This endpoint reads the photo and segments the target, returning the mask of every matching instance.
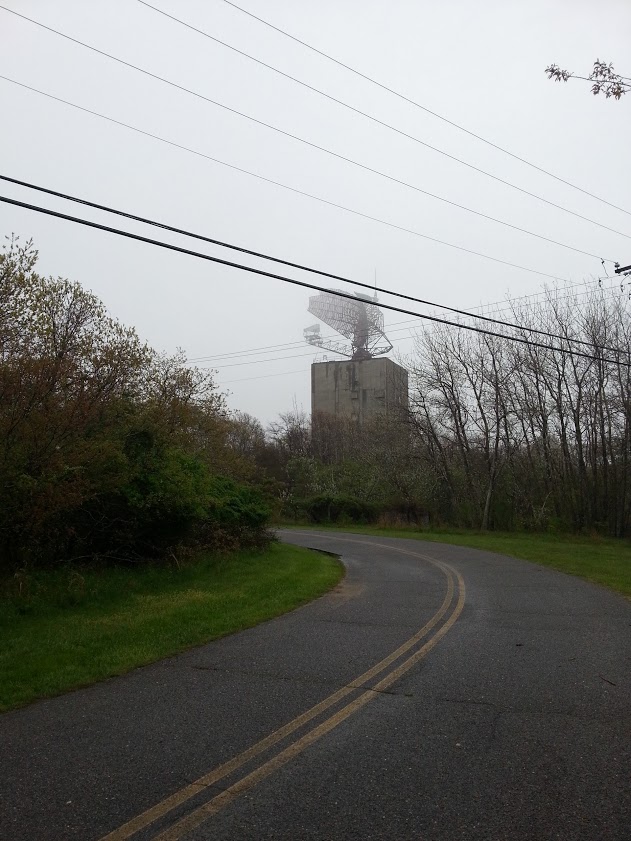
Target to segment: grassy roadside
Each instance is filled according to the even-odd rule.
[[[631,545],[630,541],[595,537],[518,533],[485,533],[458,531],[421,531],[417,529],[386,529],[367,526],[350,526],[337,528],[325,527],[331,530],[394,537],[402,537],[471,547],[499,553],[538,563],[610,588],[631,599]]]
[[[333,557],[293,546],[274,544],[267,551],[241,552],[224,559],[202,556],[199,562],[179,569],[149,568],[138,569],[120,568],[83,572],[59,570],[9,582],[0,593],[0,712],[109,677],[277,616],[324,593],[339,581],[344,571]]]

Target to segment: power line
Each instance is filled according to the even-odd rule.
[[[631,212],[612,203],[567,180],[555,175],[549,171],[519,156],[432,110],[392,88],[328,54],[234,3],[229,0],[222,0],[228,5],[297,43],[387,92],[476,139],[520,162],[592,198],[626,214],[631,216]]]
[[[196,357],[187,357],[187,362],[192,363],[211,362],[215,360],[228,360],[250,356],[259,356],[289,350],[297,350],[308,344],[304,339],[285,343],[245,349],[217,354],[212,354]],[[409,319],[399,322],[395,322],[385,325],[384,330],[389,337],[396,333],[404,332],[411,329],[410,325],[415,324],[417,319]],[[574,295],[557,297],[555,301],[587,295],[588,291]],[[335,338],[335,334],[328,334],[321,337],[324,339]],[[406,336],[394,340],[400,342],[412,337]],[[271,359],[259,359],[254,362],[265,362],[272,361]],[[407,326],[398,328],[399,323]],[[506,309],[494,312],[510,311]],[[513,300],[522,300],[518,298]]]
[[[306,354],[298,353],[286,356],[263,359],[255,359],[245,362],[230,364],[225,364],[221,358],[217,364],[211,361],[220,357],[213,356],[187,359],[187,363],[210,370],[218,370],[227,367],[233,367],[238,364],[239,366],[265,364],[276,361],[318,355],[324,349],[318,348]],[[235,353],[228,357],[231,360],[253,355],[260,355],[260,352],[257,354],[245,352],[241,353]],[[394,338],[396,343],[417,339],[417,334]],[[407,331],[412,328],[407,327],[392,330],[386,329],[388,337],[392,336],[395,333]],[[303,342],[298,342],[294,343],[288,343],[286,350],[294,349],[298,351],[299,347],[295,347],[291,348],[290,345],[306,345],[309,343]],[[264,353],[279,352],[280,348],[275,351],[263,351]],[[201,362],[210,363],[205,365],[200,365]],[[406,323],[415,323],[415,319],[414,321]]]
[[[246,349],[245,350],[187,358],[188,363],[212,362],[214,360],[241,358],[248,356],[260,356],[265,354],[276,353],[286,350],[297,350],[309,344],[304,339],[286,343]],[[402,327],[392,330],[388,326],[385,329],[389,335],[409,329],[408,327]],[[414,319],[401,322],[394,322],[394,324],[408,324],[415,323]],[[273,361],[272,359],[260,359],[253,362],[268,362]],[[323,339],[335,338],[334,334],[322,336]],[[322,352],[322,349],[319,348],[312,353]]]
[[[263,375],[255,375],[250,377],[242,378],[220,382],[217,384],[221,387],[231,384],[242,382],[249,382],[261,379],[271,378],[281,376],[286,376],[299,373],[304,375],[309,369],[301,368],[290,371],[286,371]],[[269,362],[273,360],[255,360],[249,364],[253,364],[261,362]],[[416,336],[409,336],[399,340],[399,341],[416,338]],[[189,363],[196,362],[195,358],[186,360]],[[209,357],[201,357],[198,361],[203,361]],[[589,291],[578,294],[583,295],[589,294]],[[401,323],[414,323],[415,320],[407,322],[398,322]],[[395,331],[390,331],[387,326],[388,335]],[[567,298],[573,296],[564,296],[561,300]],[[214,366],[207,366],[212,370]],[[577,284],[578,287],[586,284]],[[521,298],[517,298],[513,300],[521,300]],[[303,344],[297,342],[292,344]],[[530,296],[521,296],[525,298]],[[284,357],[288,359],[293,357]],[[406,328],[399,328],[402,330]]]
[[[296,341],[275,345],[265,346],[257,348],[249,348],[245,350],[187,358],[187,362],[191,363],[208,362],[216,359],[220,360],[225,359],[238,358],[242,358],[246,356],[259,356],[263,354],[277,353],[281,351],[300,348],[307,343],[303,340],[296,340]],[[259,360],[262,361],[272,361],[270,360]]]
[[[211,360],[218,360],[238,358],[242,358],[246,356],[260,356],[264,354],[276,353],[285,350],[298,349],[309,344],[304,339],[286,343],[246,349],[245,350],[187,358],[187,363],[213,362]],[[391,327],[398,324],[408,324],[416,323],[415,319],[398,322],[394,322],[385,328],[389,336],[395,333],[402,332],[411,328],[408,327],[400,327],[392,330]],[[252,362],[268,362],[273,361],[272,359],[259,359]],[[335,338],[335,334],[322,336],[323,339]],[[322,348],[316,348],[313,353],[323,352]],[[221,367],[221,363],[219,365],[210,367]]]
[[[217,365],[199,366],[208,368],[212,370],[221,369],[229,367],[239,367],[247,365],[257,364],[263,362],[272,362],[289,359],[299,358],[309,356],[313,357],[315,355],[322,352],[320,348],[317,350],[313,350],[307,353],[295,354],[285,356],[275,357],[271,359],[259,360],[254,360],[246,362],[230,363],[225,364],[221,363]],[[343,354],[335,353],[331,355],[339,356],[343,356]]]
[[[512,329],[526,331],[562,341],[572,341],[578,344],[593,347],[592,343],[578,339],[572,339],[534,328],[516,324],[488,316],[469,313],[463,310],[390,290],[386,288],[358,281],[308,266],[279,258],[199,234],[94,202],[0,174],[1,180],[109,213],[225,248],[320,276],[339,281],[413,302],[473,318]],[[602,349],[617,352],[617,349],[602,345]]]
[[[0,4],[0,8],[61,37],[160,82],[256,124],[322,152],[336,159],[347,163],[411,190],[495,223],[574,252],[602,260],[602,255],[598,255],[553,239],[513,224],[446,198],[360,162],[259,119],[152,72],[124,60],[6,7]],[[605,258],[609,262],[614,263],[615,259]]]
[[[331,95],[224,41],[143,0],[136,0],[142,5],[160,14],[174,22],[192,31],[289,80],[371,121],[451,160],[550,206],[616,234],[631,239],[631,235],[617,230],[565,207],[512,183],[424,141],[419,138],[404,131]]]
[[[246,175],[356,216],[429,241],[510,267],[555,280],[567,281],[567,279],[507,261],[433,237],[415,230],[382,219],[299,189],[227,162],[134,126],[100,113],[0,74],[1,79],[38,94],[142,135]]]
[[[92,228],[158,247],[257,275],[274,279],[296,286],[322,292],[331,292],[327,288],[212,256],[115,228],[9,198],[0,195],[0,201],[5,203]],[[432,322],[470,331],[533,347],[587,359],[598,362],[616,364],[631,368],[631,362],[623,362],[566,348],[549,345],[516,336],[511,336],[486,329],[456,322],[382,303],[381,308]],[[357,302],[356,296],[336,290],[335,296]],[[622,350],[616,350],[616,353],[627,353]]]
[[[220,387],[238,382],[243,382],[256,380],[280,376],[285,376],[298,373],[305,374],[306,369],[303,368],[299,369],[295,369],[291,371],[279,372],[272,374],[242,378],[234,380],[229,380],[219,384]]]
[[[216,354],[209,354],[202,356],[186,358],[188,363],[196,363],[222,359],[241,358],[248,356],[259,356],[265,354],[280,352],[284,350],[297,349],[307,344],[304,339],[285,343],[263,346]],[[398,327],[397,324],[410,325],[416,323],[415,318],[386,324],[384,330],[388,336],[411,328],[408,327]],[[524,299],[547,294],[545,290],[544,291],[514,298],[508,301],[520,301]],[[556,297],[554,301],[565,300],[570,297],[581,297],[588,294],[590,290],[573,295]],[[487,304],[479,307],[470,308],[470,311],[490,307],[506,301],[500,301]],[[565,287],[561,291],[570,288],[578,288],[588,285],[583,283]],[[508,308],[504,308],[500,310],[494,310],[495,314],[512,311]],[[335,338],[335,334],[328,334],[321,337],[324,339]],[[272,360],[255,360],[263,362]],[[612,286],[606,291],[611,291]]]
[[[323,353],[328,355],[345,357],[343,353],[327,350],[318,346],[312,346],[312,350],[306,353],[298,353],[285,356],[250,360],[246,362],[233,363],[233,362],[224,363],[223,358],[216,364],[211,361],[220,357],[213,356],[187,359],[187,363],[195,363],[196,367],[201,367],[215,370],[223,368],[274,362],[287,359],[300,358],[308,356],[314,356]],[[227,358],[231,359],[260,354],[246,352],[234,354]],[[291,349],[288,344],[303,345],[308,346],[308,342],[299,342],[295,343],[288,343],[287,350]],[[414,336],[408,336],[397,339],[399,342],[414,338]],[[200,362],[208,362],[211,364],[205,365],[199,365]],[[399,332],[410,328],[401,328],[397,331],[390,332]],[[262,351],[267,353],[274,352],[279,352],[280,348],[275,351]]]
[[[216,359],[239,358],[246,356],[259,356],[263,354],[278,352],[282,350],[297,349],[307,343],[303,340],[297,340],[292,342],[244,349],[238,351],[187,358],[187,362],[194,363],[211,361]],[[553,290],[555,294],[554,301],[558,301],[578,298],[590,294],[592,290],[588,289],[583,292],[560,296],[555,293],[600,284],[601,278],[588,282],[573,284]],[[472,313],[477,310],[485,310],[491,307],[496,307],[500,304],[518,302],[537,297],[546,297],[550,292],[545,289],[539,292],[493,302],[470,308],[464,312]],[[407,320],[386,324],[384,329],[388,336],[410,328],[397,326],[401,324],[408,325],[416,323],[415,319]],[[491,310],[496,314],[514,311],[509,306],[504,308]],[[602,290],[604,292],[611,292],[618,289],[617,283]],[[322,336],[323,339],[335,338],[334,334]],[[255,360],[263,362],[272,360]]]
[[[258,356],[292,350],[297,350],[309,344],[302,340],[271,346],[266,346],[262,348],[251,348],[224,354],[217,354],[187,358],[187,364],[213,369],[228,367],[224,364],[224,360],[230,361],[252,356]],[[393,330],[390,325],[386,325],[385,331],[389,338],[394,334],[409,331],[411,327],[399,327]],[[263,364],[276,361],[276,358],[258,358],[241,364]],[[589,291],[581,293],[555,298],[555,302],[561,300],[589,295]],[[415,339],[417,334],[400,337],[396,337],[393,342],[397,343]],[[392,324],[405,324],[410,325],[416,323],[416,319],[399,322],[395,322]],[[307,354],[296,354],[292,356],[277,357],[280,359],[297,358]],[[317,347],[312,353],[316,355],[323,350]],[[329,335],[321,338],[334,338],[333,334]],[[209,363],[203,366],[199,363]],[[611,287],[608,291],[613,291]]]

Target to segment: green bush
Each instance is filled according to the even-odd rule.
[[[377,507],[365,501],[350,497],[327,494],[320,494],[305,501],[304,506],[305,513],[314,522],[319,524],[326,523],[337,523],[368,524],[376,522],[378,515]]]
[[[73,554],[111,556],[122,560],[172,558],[182,550],[204,548],[217,551],[264,546],[270,539],[267,529],[270,513],[261,494],[256,489],[241,485],[227,477],[213,476],[201,458],[181,450],[156,447],[155,442],[148,445],[141,458],[129,459],[127,481],[114,492],[95,498],[92,505],[84,505],[79,510],[67,513],[74,537]]]
[[[229,424],[225,402],[210,374],[187,366],[184,355],[162,356],[141,342],[135,332],[110,317],[101,302],[77,283],[39,276],[34,270],[37,253],[13,240],[0,254],[0,498],[0,574],[106,559],[126,562],[175,558],[194,550],[258,546],[270,539],[265,526],[269,516],[262,495],[238,482],[255,475],[244,457],[237,456],[228,439]]]

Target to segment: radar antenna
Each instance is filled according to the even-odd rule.
[[[304,329],[304,336],[307,343],[356,360],[364,360],[388,353],[393,347],[384,333],[384,321],[383,314],[376,305],[377,299],[357,293],[355,299],[340,296],[340,290],[332,290],[310,297],[308,311],[344,337],[349,343],[321,336],[319,323]]]

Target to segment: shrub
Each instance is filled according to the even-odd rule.
[[[347,497],[328,494],[320,494],[305,501],[304,510],[311,520],[316,523],[343,523],[366,524],[376,522],[378,514],[377,507],[367,502],[351,497]]]
[[[225,405],[210,375],[188,366],[182,353],[163,357],[141,342],[135,332],[110,317],[101,302],[77,283],[41,277],[33,271],[37,255],[28,243],[23,249],[13,239],[0,258],[0,573],[102,557],[128,561],[172,557],[189,548],[258,546],[270,538],[265,528],[269,515],[261,495],[231,478],[244,476],[243,464],[228,444]]]

